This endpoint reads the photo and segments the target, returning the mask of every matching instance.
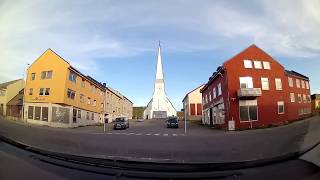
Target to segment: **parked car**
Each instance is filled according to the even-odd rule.
[[[168,128],[178,128],[179,126],[178,119],[175,117],[171,117],[166,121],[167,127]]]
[[[129,128],[129,123],[128,119],[123,117],[118,117],[120,118],[116,118],[114,121],[114,129],[125,129]]]

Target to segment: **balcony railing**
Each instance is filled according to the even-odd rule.
[[[262,94],[261,88],[240,88],[239,90],[238,88],[237,94],[239,99],[255,99],[257,97],[261,96]]]

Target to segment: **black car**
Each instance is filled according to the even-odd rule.
[[[175,117],[171,117],[173,118],[169,118],[166,123],[167,123],[167,128],[178,128],[179,126],[178,119]]]
[[[129,121],[125,118],[119,117],[121,118],[116,118],[114,122],[114,129],[125,129],[129,128]]]

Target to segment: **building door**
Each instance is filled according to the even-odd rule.
[[[209,116],[210,122],[210,126],[213,126],[213,109],[211,108],[209,108],[209,112],[210,112]]]
[[[76,123],[77,121],[77,110],[75,109],[73,109],[73,123]]]

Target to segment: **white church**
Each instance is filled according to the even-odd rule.
[[[177,114],[176,110],[175,109],[166,94],[165,89],[165,85],[163,71],[162,65],[161,50],[160,41],[159,43],[158,54],[156,72],[156,77],[154,86],[154,90],[152,98],[144,111],[143,115],[144,119],[153,119],[166,118],[170,116],[176,116]]]

